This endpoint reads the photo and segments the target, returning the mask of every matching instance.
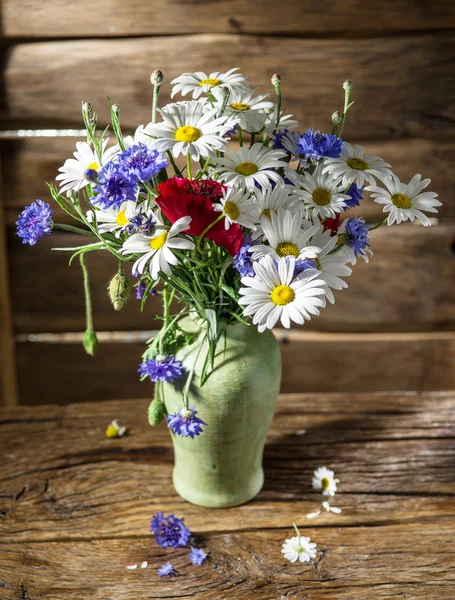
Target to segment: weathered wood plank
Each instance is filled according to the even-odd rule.
[[[137,538],[37,544],[2,544],[2,567],[0,599],[45,597],[50,600],[62,600],[78,598],[129,600],[133,598],[171,598],[211,600],[239,600],[287,598],[321,600],[383,600],[393,598],[452,600],[455,592],[453,573],[455,544],[452,533],[455,523],[453,518],[414,525],[367,528],[306,528],[305,534],[318,542],[319,553],[314,564],[288,564],[279,552],[285,537],[292,535],[290,525],[278,531],[253,531],[240,534],[204,535],[197,537],[210,554],[209,560],[200,568],[189,565],[187,549],[163,550],[146,537]],[[155,572],[167,560],[171,561],[181,576],[162,579]],[[149,568],[130,572],[125,569],[127,564],[139,563],[143,560],[149,561]]]
[[[151,98],[150,71],[160,67],[167,80],[163,86],[164,98],[169,90],[169,81],[181,72],[203,68],[209,71],[237,66],[254,78],[253,83],[271,90],[270,77],[276,70],[282,75],[284,103],[287,109],[308,126],[327,129],[333,110],[342,108],[341,82],[349,77],[354,79],[356,108],[350,112],[346,133],[347,138],[370,139],[417,135],[434,138],[447,138],[455,133],[455,80],[452,67],[455,54],[455,34],[449,32],[438,35],[419,35],[408,37],[356,39],[351,41],[296,39],[215,34],[140,39],[72,41],[19,44],[11,47],[5,71],[5,98],[8,109],[3,117],[24,122],[52,122],[56,125],[80,124],[80,102],[87,99],[94,104],[104,123],[108,118],[106,95],[122,106],[123,125],[131,128],[149,119]]]
[[[266,486],[257,499],[244,506],[224,511],[211,511],[184,503],[171,488],[172,454],[170,436],[164,427],[151,430],[144,419],[145,401],[98,403],[60,407],[14,408],[0,412],[0,449],[5,459],[0,464],[0,536],[1,552],[0,599],[47,597],[52,600],[86,597],[98,599],[165,598],[291,598],[321,600],[369,600],[395,598],[452,600],[455,582],[453,578],[454,554],[452,502],[455,489],[450,467],[453,463],[455,430],[453,393],[415,394],[370,394],[298,395],[281,397],[265,450]],[[147,533],[150,516],[158,510],[183,514],[198,543],[209,551],[209,560],[200,568],[189,567],[187,550],[160,549]],[[321,499],[311,488],[311,472],[322,463],[332,467],[341,480],[335,504],[344,510],[340,515],[325,513],[311,522],[305,516]],[[292,534],[293,521],[319,546],[315,564],[291,565],[280,556],[281,542]],[[129,427],[129,436],[113,440],[104,438],[105,425],[115,416]],[[155,571],[166,560],[172,560],[181,577],[161,580]],[[148,560],[148,570],[127,571],[125,566]]]
[[[76,138],[30,138],[28,139],[2,140],[0,144],[2,175],[6,216],[8,224],[13,225],[23,207],[37,198],[47,199],[51,198],[45,181],[52,182],[65,159],[70,157],[74,151]],[[367,151],[377,154],[390,163],[399,177],[404,181],[408,181],[414,174],[419,173],[432,179],[431,189],[439,194],[443,203],[438,216],[443,217],[455,217],[455,183],[452,172],[452,166],[455,161],[455,142],[451,140],[404,139],[391,141],[368,141],[363,144]],[[370,201],[365,201],[357,211],[372,222],[381,218],[382,207]],[[57,207],[56,220],[60,222],[71,222],[70,218]]]
[[[328,306],[304,326],[303,330],[338,331],[425,331],[453,329],[455,325],[455,258],[452,247],[455,236],[455,224],[448,223],[430,228],[410,225],[378,230],[372,239],[372,245],[375,255],[368,265],[359,260],[348,280],[349,288],[336,294],[336,304]],[[14,328],[17,333],[80,331],[84,329],[84,313],[83,292],[79,264],[68,267],[69,253],[50,251],[53,246],[77,246],[83,242],[77,234],[57,233],[45,237],[33,248],[26,246],[11,232],[9,243],[12,300],[14,308]],[[159,297],[149,300],[143,314],[133,292],[126,307],[120,312],[114,312],[106,293],[107,282],[116,270],[116,259],[105,251],[89,254],[87,260],[90,269],[95,323],[99,331],[150,329],[160,326],[154,315],[162,313]],[[35,290],[42,290],[41,294],[36,295]]]
[[[362,32],[385,32],[455,28],[455,12],[453,3],[448,0],[438,0],[427,5],[411,0],[401,0],[381,6],[368,5],[360,0],[351,0],[341,3],[322,3],[315,0],[291,0],[287,2],[285,11],[278,11],[274,0],[263,0],[259,3],[249,3],[242,0],[193,2],[173,2],[169,0],[156,0],[152,3],[134,0],[127,5],[113,0],[102,0],[94,4],[84,0],[76,4],[62,0],[49,0],[45,3],[16,0],[4,0],[2,5],[3,35],[8,38],[15,37],[23,38],[99,37],[203,33],[209,31],[215,33],[243,33],[304,35],[309,34],[359,34],[358,24],[362,22]]]
[[[17,393],[15,360],[14,351],[14,341],[12,327],[12,316],[10,298],[10,288],[8,274],[7,243],[6,236],[7,229],[4,209],[1,197],[4,191],[0,189],[0,406],[12,406],[16,404],[18,399]]]
[[[143,400],[14,410],[0,415],[2,450],[7,459],[0,466],[0,510],[4,517],[0,523],[0,541],[33,541],[144,536],[151,514],[160,509],[185,515],[195,533],[249,530],[253,528],[282,528],[284,523],[302,522],[313,527],[418,524],[424,519],[443,518],[455,492],[455,485],[447,468],[454,456],[455,421],[453,415],[453,398],[450,394],[408,395],[359,394],[309,395],[281,396],[265,450],[266,483],[258,498],[250,504],[230,510],[228,519],[223,511],[208,511],[186,503],[178,497],[172,486],[172,445],[166,426],[150,429],[145,418],[147,403]],[[344,510],[340,515],[324,513],[311,522],[305,516],[319,506],[320,496],[310,488],[312,472],[322,464],[330,465],[341,479],[335,504]],[[128,426],[130,434],[122,439],[109,440],[104,437],[105,428],[113,417]]]

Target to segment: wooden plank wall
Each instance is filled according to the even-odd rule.
[[[362,1],[290,0],[279,8],[274,0],[171,1],[107,0],[92,2],[2,0],[3,70],[0,129],[80,128],[80,100],[94,103],[103,125],[108,119],[106,95],[119,103],[125,130],[149,121],[151,97],[149,73],[157,67],[165,73],[164,98],[171,79],[183,71],[227,69],[238,65],[256,84],[269,91],[272,72],[282,75],[285,105],[304,125],[328,130],[332,111],[342,108],[342,81],[349,77],[354,81],[356,106],[350,112],[345,135],[384,157],[404,180],[418,171],[433,179],[432,187],[444,201],[438,227],[407,226],[377,232],[372,243],[376,255],[370,265],[358,264],[346,290],[316,319],[289,334],[276,332],[282,343],[285,367],[283,391],[309,392],[446,389],[455,387],[455,286],[455,214],[453,165],[455,161],[455,4],[450,0],[423,3],[418,0],[372,3]],[[51,246],[75,243],[73,234],[55,234],[34,248],[24,247],[14,235],[14,223],[21,208],[38,197],[48,198],[44,180],[52,180],[65,158],[71,155],[76,137],[31,137],[23,130],[20,137],[4,133],[0,145],[3,214],[2,236],[7,240],[9,275],[0,286],[1,346],[4,357],[10,323],[16,340],[15,354],[20,402],[28,404],[149,396],[152,388],[136,379],[144,332],[160,326],[154,315],[160,308],[153,300],[142,315],[133,297],[122,313],[113,312],[105,295],[106,283],[116,267],[108,256],[90,256],[96,325],[104,341],[96,358],[85,357],[80,345],[83,322],[83,299],[78,266],[66,267],[67,256],[50,251]],[[358,212],[373,222],[379,218],[378,206],[364,205]],[[14,356],[0,362],[7,366],[10,382],[15,382]],[[14,383],[10,383],[2,402],[14,402]]]

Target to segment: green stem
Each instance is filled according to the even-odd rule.
[[[293,522],[293,527],[295,530],[297,534],[299,541],[300,544],[301,535],[299,530],[297,526]]]
[[[93,319],[92,308],[91,295],[89,281],[89,275],[87,267],[85,261],[85,257],[83,252],[79,258],[83,274],[84,294],[85,299],[86,317],[86,330],[93,331]]]
[[[74,232],[82,235],[89,236],[95,236],[96,238],[96,234],[91,231],[88,231],[81,228],[69,225],[64,224],[54,223],[53,226],[54,229],[58,229],[68,231]]]
[[[200,344],[197,354],[193,363],[191,369],[184,386],[183,393],[183,401],[184,405],[187,409],[189,408],[188,399],[188,395],[190,387],[194,374],[197,362],[199,358],[202,348],[203,344],[207,337],[207,335],[205,335]]]
[[[243,139],[242,130],[239,124],[238,127],[238,135],[239,143],[240,147],[243,147]]]
[[[187,175],[189,179],[192,179],[191,164],[191,157],[189,152],[187,155]]]
[[[369,231],[373,231],[377,229],[386,224],[388,217],[385,217],[380,223],[373,227],[371,227],[370,226]]]
[[[250,148],[254,145],[255,141],[256,133],[252,133],[251,135],[250,142]]]
[[[160,92],[161,84],[157,85],[154,85],[153,93],[152,106],[152,123],[156,123],[156,116],[158,100]]]
[[[201,248],[200,245],[203,238],[209,230],[217,224],[220,220],[224,218],[224,213],[222,212],[218,218],[209,225],[206,228],[198,238],[197,243],[198,244],[196,244],[198,252],[201,252]]]
[[[174,170],[175,174],[176,175],[181,178],[183,178],[183,175],[179,168],[178,168],[172,155],[170,151],[167,151],[167,154]]]

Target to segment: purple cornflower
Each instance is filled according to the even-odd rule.
[[[288,129],[284,129],[284,130],[276,132],[272,137],[274,148],[282,150],[287,151],[287,149],[283,144],[283,140],[288,132]]]
[[[365,223],[365,219],[358,217],[360,218],[349,218],[346,223],[345,230],[343,234],[343,243],[354,251],[355,256],[364,255],[364,249],[369,247],[368,237],[369,227]]]
[[[202,565],[208,555],[203,549],[198,549],[192,546],[190,552],[189,556],[190,562],[194,565]]]
[[[186,546],[191,534],[189,528],[184,525],[183,520],[176,517],[172,514],[165,516],[162,512],[158,512],[151,520],[151,532],[153,534],[158,545],[162,547],[171,547],[176,548]]]
[[[161,169],[167,167],[168,163],[158,151],[149,149],[143,144],[135,144],[128,149],[123,151],[119,155],[119,159],[122,164],[129,172],[133,176],[139,181],[144,182],[148,181],[159,173]]]
[[[135,201],[138,187],[136,178],[119,163],[109,162],[98,172],[98,185],[95,189],[96,195],[92,202],[96,205],[99,205],[106,209],[112,207],[119,208],[123,202],[130,200]]]
[[[136,299],[138,300],[142,300],[145,292],[147,288],[147,283],[143,281],[140,281],[137,286],[136,289]]]
[[[298,276],[299,275],[304,271],[310,269],[314,269],[318,268],[314,260],[310,259],[299,259],[295,261],[294,276]]]
[[[234,256],[233,261],[233,266],[240,274],[243,277],[249,276],[250,277],[254,277],[255,273],[253,267],[253,262],[251,253],[248,251],[251,246],[257,245],[259,241],[252,242],[251,235],[247,235],[244,239],[243,244],[238,253]]]
[[[363,200],[362,193],[363,189],[358,187],[355,183],[352,183],[346,193],[351,198],[345,200],[346,208],[345,206],[345,211],[349,209],[360,205],[360,200]]]
[[[141,209],[135,216],[130,219],[127,229],[127,234],[140,233],[146,236],[150,236],[155,233],[156,227],[156,223],[153,214],[151,214],[147,217],[142,213]]]
[[[188,408],[184,407],[175,414],[167,415],[168,427],[177,435],[184,437],[190,437],[191,439],[201,434],[203,430],[202,426],[207,425],[204,421],[197,417],[197,411],[194,405]]]
[[[19,237],[21,237],[24,244],[35,245],[42,236],[51,234],[53,226],[52,216],[53,212],[49,204],[38,199],[23,210],[20,214],[16,224],[17,228],[16,232]]]
[[[169,576],[177,574],[173,566],[170,562],[168,562],[164,564],[158,569],[157,574],[161,577]]]
[[[162,381],[163,382],[172,382],[176,379],[182,378],[183,374],[183,367],[181,361],[177,360],[173,356],[165,357],[158,356],[155,358],[146,360],[139,365],[139,372],[142,378],[149,377],[152,382]]]
[[[297,143],[297,154],[305,156],[306,159],[310,158],[317,160],[324,157],[333,158],[337,158],[340,156],[343,140],[334,134],[322,134],[318,131],[313,134],[313,128],[310,128],[307,133],[302,134]]]

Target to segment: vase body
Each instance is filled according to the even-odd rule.
[[[262,463],[265,440],[276,406],[281,380],[281,357],[279,345],[270,330],[260,334],[254,326],[248,326],[238,323],[228,325],[226,339],[221,338],[216,349],[214,370],[209,370],[209,375],[204,385],[200,387],[200,376],[207,353],[207,343],[203,341],[204,334],[192,319],[186,318],[179,323],[182,329],[199,333],[194,343],[179,350],[175,357],[181,360],[187,374],[197,360],[189,396],[189,405],[196,407],[199,417],[207,424],[200,436],[192,438],[183,438],[172,433],[175,459],[173,475],[174,486],[179,495],[191,503],[206,507],[229,507],[243,504],[257,495],[263,486],[264,478]],[[164,384],[163,395],[167,412],[172,415],[182,408],[182,389],[186,379]]]

